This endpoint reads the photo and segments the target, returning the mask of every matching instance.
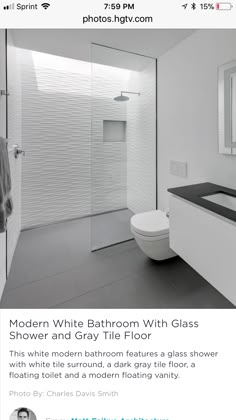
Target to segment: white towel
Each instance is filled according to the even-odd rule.
[[[11,183],[10,168],[7,148],[7,144],[6,140],[0,137],[0,233],[4,232],[6,229],[7,218],[12,214],[13,206],[11,195]]]

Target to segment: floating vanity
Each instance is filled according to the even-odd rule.
[[[231,302],[236,306],[236,190],[234,190],[210,183],[203,183],[176,188],[172,188],[168,190],[171,194],[170,199],[170,247],[191,266]]]

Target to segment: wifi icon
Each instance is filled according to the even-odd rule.
[[[40,5],[45,9],[45,10],[49,8],[50,4],[48,3],[44,3]]]

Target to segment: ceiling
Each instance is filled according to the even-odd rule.
[[[22,48],[41,52],[91,62],[91,43],[99,44],[155,58],[159,57],[180,42],[192,34],[195,30],[181,29],[117,29],[94,30],[82,29],[12,29],[11,32],[16,46]],[[117,67],[133,69],[138,68],[138,62],[134,55],[130,60],[128,53],[119,56],[123,57]],[[123,61],[127,61],[125,66]]]

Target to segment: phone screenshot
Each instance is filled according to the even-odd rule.
[[[205,3],[199,1],[123,0],[111,2],[104,0],[32,0],[0,0],[0,420],[218,420],[235,419],[236,331],[236,80],[236,1]]]

